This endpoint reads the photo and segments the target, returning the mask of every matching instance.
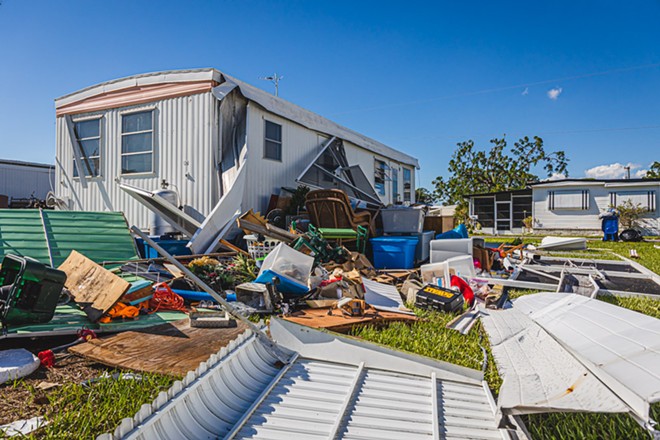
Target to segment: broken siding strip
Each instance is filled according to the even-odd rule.
[[[500,311],[483,310],[483,322],[490,339],[494,357],[503,380],[498,401],[499,406],[505,414],[527,414],[549,412],[578,411],[609,412],[628,412],[627,406],[571,355],[541,327],[516,308],[514,302],[514,308]]]
[[[577,295],[541,293],[517,299],[514,306],[526,314],[548,332],[564,347],[622,399],[634,411],[637,420],[649,426],[649,405],[660,400],[660,320],[629,310],[606,303]]]

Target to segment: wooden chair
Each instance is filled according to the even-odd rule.
[[[357,231],[357,225],[367,228],[371,236],[375,236],[373,227],[371,213],[367,212],[355,213],[352,208],[348,197],[344,191],[333,189],[311,190],[306,197],[306,207],[309,214],[311,223],[318,228],[345,229],[351,229]]]

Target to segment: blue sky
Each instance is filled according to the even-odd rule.
[[[279,85],[282,97],[421,159],[420,185],[429,187],[433,177],[447,174],[447,163],[457,142],[470,139],[484,147],[491,138],[505,134],[512,141],[523,135],[540,135],[549,150],[564,149],[570,159],[569,172],[572,177],[620,177],[623,165],[632,164],[634,175],[660,156],[660,0],[629,2],[602,1],[502,2],[238,1],[81,1],[0,0],[0,158],[54,163],[55,146],[54,98],[102,81],[144,72],[212,66],[272,92],[273,85],[257,78],[277,72],[285,77]]]

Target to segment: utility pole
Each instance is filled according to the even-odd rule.
[[[267,80],[273,82],[275,86],[275,96],[278,96],[279,81],[284,78],[284,76],[280,76],[279,77],[277,73],[274,73],[273,75],[265,77],[260,77],[259,79],[263,80]]]
[[[626,171],[626,179],[630,180],[630,171],[631,167],[629,166],[625,166],[624,168]]]

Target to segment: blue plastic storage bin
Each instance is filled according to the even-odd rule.
[[[417,236],[387,236],[370,239],[373,251],[373,259],[374,267],[378,269],[410,269],[414,267],[415,252],[417,244],[419,240]]]
[[[290,278],[279,274],[271,270],[265,270],[260,273],[255,282],[265,284],[270,283],[274,277],[279,278],[279,285],[277,286],[277,290],[282,293],[294,295],[303,295],[309,292],[309,288],[305,285],[294,281]]]
[[[191,255],[190,248],[187,247],[189,240],[182,240],[162,239],[159,237],[149,237],[170,254],[176,256]],[[157,258],[161,257],[155,249],[145,242],[141,238],[137,238],[138,248],[142,257],[145,258]]]

